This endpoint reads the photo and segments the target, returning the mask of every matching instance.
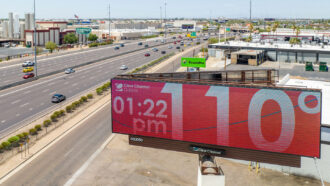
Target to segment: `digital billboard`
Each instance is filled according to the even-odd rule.
[[[194,29],[194,25],[192,24],[183,24],[182,27],[182,29]]]
[[[271,152],[313,157],[320,157],[320,124],[321,92],[317,90],[280,88],[227,86],[204,84],[185,84],[166,82],[145,81],[121,79],[112,79],[112,128],[114,133],[128,134],[189,142]]]

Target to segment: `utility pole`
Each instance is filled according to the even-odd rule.
[[[164,3],[165,7],[165,11],[164,22],[165,26],[164,24],[165,32],[165,34],[164,35],[166,41],[167,33],[166,18],[166,7],[167,3],[166,0],[165,1]]]
[[[111,21],[110,16],[111,16],[110,12],[111,14],[110,9],[110,2],[109,5],[109,13],[108,11],[109,15],[109,21],[108,19],[109,23],[109,40],[111,40],[111,34],[110,36],[111,28]]]
[[[162,28],[162,7],[160,5],[160,18],[161,30]]]
[[[35,57],[34,55],[35,61],[35,69],[34,67],[35,73],[35,77],[38,77],[37,66],[37,51],[36,36],[36,7],[35,0],[34,1],[34,38],[33,40],[35,52],[34,50],[35,54]]]
[[[252,20],[252,0],[250,0],[250,24]]]

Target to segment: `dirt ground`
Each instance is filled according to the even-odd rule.
[[[198,156],[193,154],[169,151],[142,147],[132,146],[128,145],[128,135],[116,135],[113,140],[107,146],[89,166],[84,173],[80,175],[73,185],[80,186],[85,186],[89,185],[98,186],[120,186],[124,185],[145,186],[191,186],[197,184]],[[300,185],[317,186],[321,185],[320,181],[307,178],[290,175],[266,169],[261,169],[259,174],[253,170],[249,170],[248,166],[225,159],[217,158],[217,162],[221,165],[226,177],[226,186],[291,186]],[[326,186],[330,186],[329,182]]]

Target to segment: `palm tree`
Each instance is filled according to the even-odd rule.
[[[274,34],[276,32],[279,25],[278,21],[277,23],[276,21],[273,25],[272,30]],[[276,34],[276,40],[277,38],[277,32]]]
[[[252,23],[250,23],[248,28],[250,33],[248,41],[251,42],[252,40],[252,32],[254,31],[254,27]]]

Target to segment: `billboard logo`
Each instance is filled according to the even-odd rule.
[[[121,92],[123,91],[123,84],[119,83],[120,84],[115,84],[116,88],[116,91]]]
[[[187,60],[183,60],[183,64],[187,64]]]

